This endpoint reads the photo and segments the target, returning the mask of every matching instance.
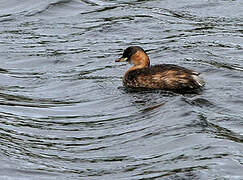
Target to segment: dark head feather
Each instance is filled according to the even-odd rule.
[[[132,55],[133,55],[138,51],[146,52],[143,50],[145,49],[140,48],[142,47],[136,46],[131,46],[127,48],[126,48],[123,53],[122,58],[128,58],[127,62],[128,60],[129,62]]]

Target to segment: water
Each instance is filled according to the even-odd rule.
[[[21,1],[13,0],[1,0],[0,7],[0,150],[0,179],[142,179],[243,179],[243,99],[243,2],[239,0],[231,1],[224,0],[198,1],[177,0],[173,1],[80,0],[44,0],[40,1],[30,0]],[[158,91],[130,92],[122,87],[122,77],[129,65],[113,62],[121,55],[123,50],[130,45],[138,45],[147,50],[152,64],[172,63],[193,69],[202,73],[206,83],[205,89],[200,94],[188,94],[184,95]]]

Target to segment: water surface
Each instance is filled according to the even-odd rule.
[[[23,1],[11,0],[2,0],[0,7],[0,154],[0,178],[5,179],[165,179],[243,179],[243,107],[243,17],[243,2],[238,0],[189,1],[185,0],[166,1],[86,0],[45,0],[41,1],[27,0]],[[152,64],[171,63],[183,66],[201,72],[206,82],[204,90],[198,94],[178,94],[160,91],[130,92],[122,87],[122,77],[129,65],[113,62],[121,55],[123,50],[130,45],[138,45],[144,48],[149,55]]]

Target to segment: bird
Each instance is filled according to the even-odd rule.
[[[161,64],[150,66],[150,60],[147,54],[143,48],[139,46],[130,46],[123,51],[123,56],[114,62],[128,62],[133,65],[133,66],[128,69],[123,77],[123,84],[126,88],[141,89],[158,89],[172,91],[183,91],[183,92],[192,90],[201,89],[205,84],[205,82],[198,72],[189,69],[173,64]]]

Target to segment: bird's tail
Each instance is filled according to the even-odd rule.
[[[205,84],[205,82],[203,78],[198,75],[200,74],[193,74],[192,77],[195,81],[195,82],[199,87],[203,87]]]

